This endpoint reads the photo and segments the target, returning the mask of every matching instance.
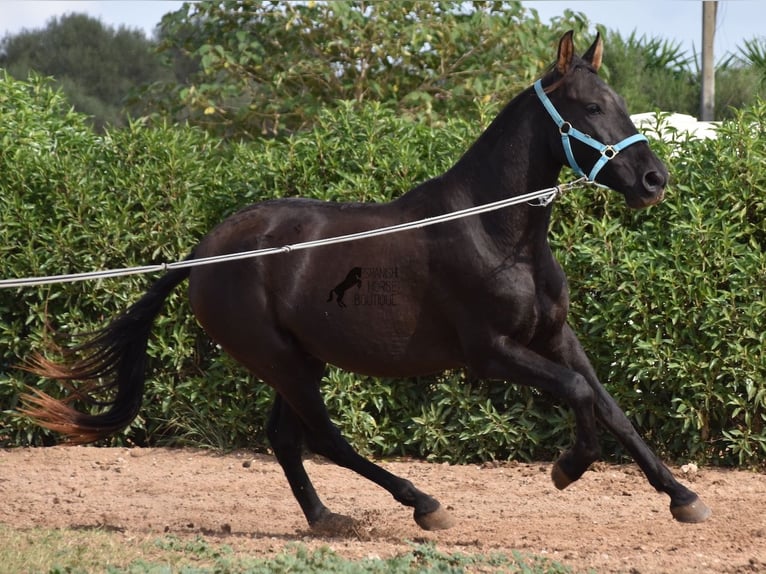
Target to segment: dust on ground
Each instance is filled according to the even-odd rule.
[[[636,466],[599,464],[564,491],[557,491],[549,479],[551,464],[446,465],[411,461],[384,461],[379,464],[438,498],[456,519],[456,526],[447,531],[425,532],[416,527],[410,509],[401,506],[383,490],[355,474],[315,457],[306,461],[306,467],[326,505],[335,512],[351,516],[361,522],[358,534],[341,537],[316,536],[309,530],[274,457],[241,452],[221,454],[189,449],[140,449],[79,447],[0,450],[0,523],[17,528],[105,528],[124,533],[214,537],[237,550],[265,556],[278,553],[293,541],[311,548],[328,546],[344,558],[388,557],[410,551],[412,543],[433,542],[439,551],[472,554],[519,551],[548,557],[580,571],[647,573],[766,572],[766,474],[704,467],[690,473],[674,467],[675,474],[699,494],[714,514],[705,524],[680,524],[672,519],[667,495],[655,493]]]

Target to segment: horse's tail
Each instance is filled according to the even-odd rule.
[[[30,393],[22,396],[23,406],[20,410],[41,426],[63,434],[69,443],[82,444],[105,438],[127,426],[137,415],[141,405],[144,388],[147,344],[153,322],[170,293],[190,274],[189,268],[172,269],[155,282],[143,296],[122,314],[84,343],[65,353],[81,357],[68,362],[55,363],[38,354],[33,355],[24,365],[25,369],[43,377],[68,381],[78,380],[87,382],[84,386],[74,389],[69,396],[60,401],[37,389],[30,389]],[[69,404],[76,399],[90,404],[109,407],[99,414],[88,414],[77,410]],[[102,392],[114,390],[113,398],[105,401],[93,399],[94,392]]]

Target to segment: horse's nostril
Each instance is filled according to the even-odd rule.
[[[644,174],[643,179],[644,186],[646,190],[652,192],[656,192],[662,190],[665,186],[667,182],[665,176],[661,173],[657,171],[649,171]]]

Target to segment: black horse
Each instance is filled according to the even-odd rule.
[[[125,427],[138,413],[143,395],[147,338],[167,295],[188,277],[191,305],[200,324],[221,347],[277,392],[267,431],[273,450],[310,525],[318,529],[351,520],[329,511],[319,498],[301,462],[304,447],[358,473],[389,491],[397,501],[414,508],[414,520],[424,529],[448,528],[453,521],[437,500],[357,454],[330,421],[319,386],[327,363],[370,376],[408,377],[464,367],[475,378],[504,380],[534,386],[567,401],[576,416],[575,444],[561,455],[551,470],[554,485],[561,490],[578,479],[599,455],[597,421],[614,434],[641,467],[653,487],[669,495],[671,515],[683,522],[703,522],[711,513],[697,495],[679,483],[644,442],[599,380],[566,319],[569,301],[565,275],[551,252],[547,237],[552,207],[525,203],[503,210],[398,234],[279,255],[169,271],[154,283],[143,297],[79,349],[80,359],[60,365],[36,355],[29,367],[43,377],[90,380],[92,385],[72,395],[78,399],[106,386],[116,390],[104,413],[86,414],[37,390],[26,397],[26,412],[43,426],[63,433],[77,444],[98,440]],[[514,98],[451,169],[387,204],[344,204],[295,199],[274,200],[252,205],[224,221],[198,244],[191,259],[297,243],[411,221],[554,186],[563,165],[586,166],[596,181],[623,194],[629,207],[639,208],[660,202],[669,174],[629,119],[623,101],[597,75],[604,49],[599,37],[581,58],[575,55],[571,31],[560,40],[556,62],[540,81]],[[343,309],[326,303],[327,293],[354,263],[396,271],[398,306],[362,305]]]

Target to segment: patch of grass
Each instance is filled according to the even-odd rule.
[[[2,525],[0,529],[0,571],[5,572],[28,573],[60,572],[79,573],[104,571],[114,567],[118,567],[143,558],[146,542],[137,540],[118,532],[96,529],[47,529],[37,528],[25,530],[18,530]]]
[[[24,573],[73,574],[96,572],[115,574],[295,574],[305,573],[380,574],[438,573],[443,574],[507,572],[530,574],[562,574],[571,572],[570,568],[543,558],[514,551],[509,555],[499,553],[485,554],[449,554],[439,551],[434,544],[413,544],[410,550],[388,559],[371,558],[349,561],[327,547],[311,550],[300,544],[289,544],[283,551],[273,557],[256,557],[202,537],[186,539],[170,535],[161,537],[136,537],[119,532],[105,530],[41,529],[17,530],[0,524],[0,572]]]

